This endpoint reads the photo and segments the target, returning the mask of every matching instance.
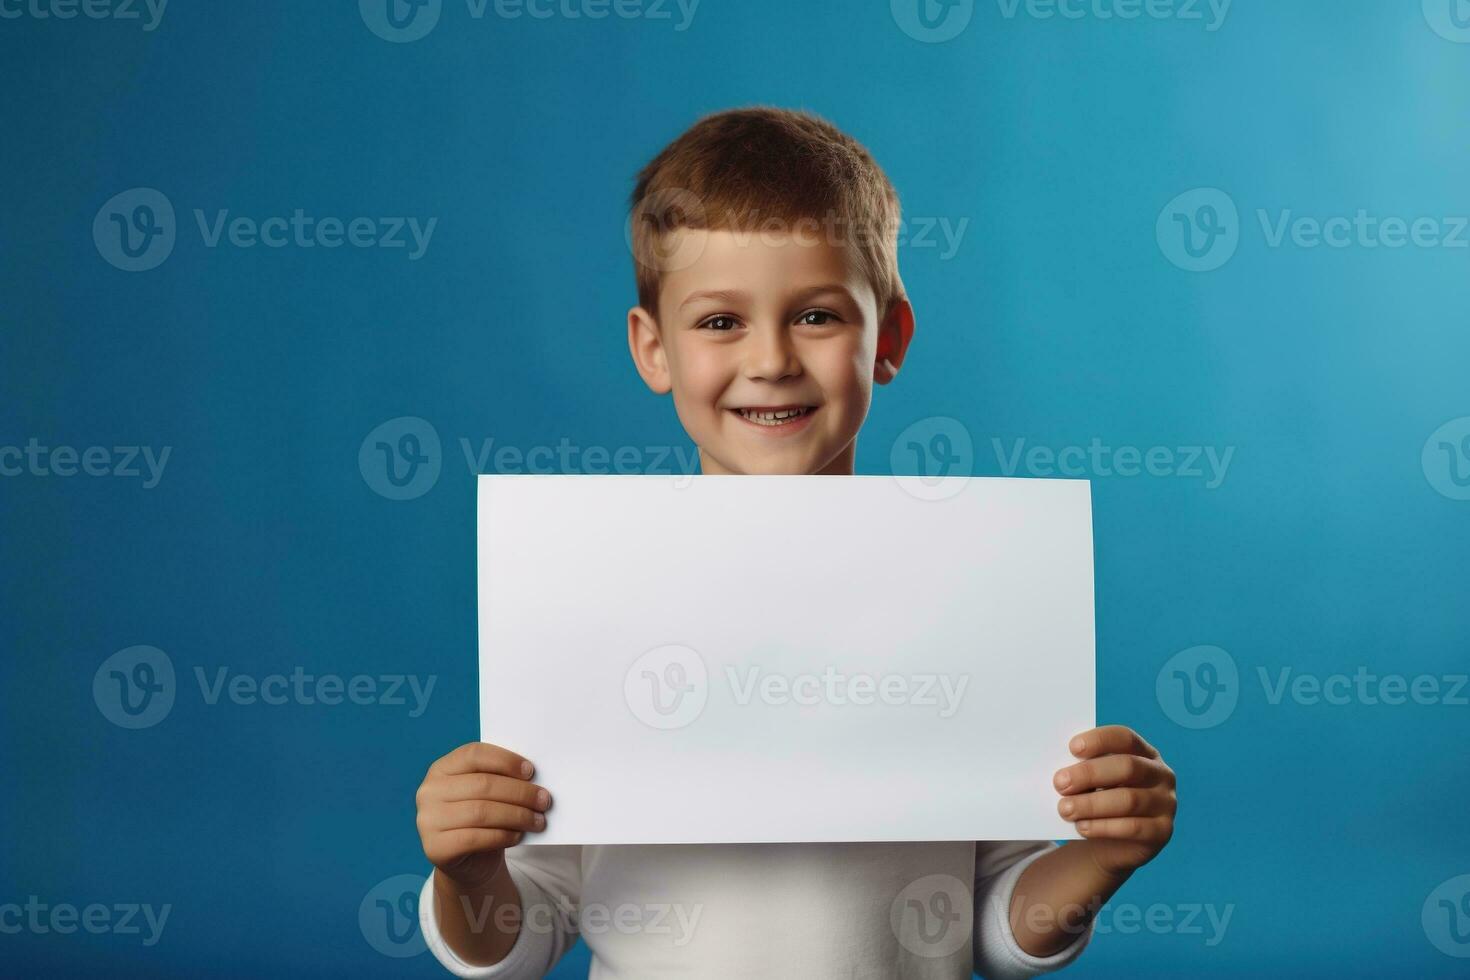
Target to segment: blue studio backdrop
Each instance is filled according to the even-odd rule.
[[[756,103],[821,112],[869,146],[901,192],[906,218],[900,264],[920,325],[901,378],[879,392],[858,447],[858,472],[1092,478],[1096,529],[1099,720],[1137,727],[1180,773],[1176,840],[1105,908],[1075,977],[1464,976],[1470,968],[1470,783],[1465,777],[1470,527],[1470,6],[1460,0],[873,0],[828,4],[762,0],[339,0],[335,3],[0,0],[0,653],[0,974],[437,976],[412,919],[413,887],[428,870],[415,832],[413,794],[430,760],[477,735],[473,474],[480,471],[646,472],[685,466],[691,449],[668,401],[648,394],[627,358],[624,315],[634,296],[624,208],[637,168],[701,113]],[[589,956],[580,945],[553,975],[585,976]]]

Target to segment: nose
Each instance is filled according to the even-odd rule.
[[[745,364],[745,373],[748,379],[772,382],[799,375],[801,371],[801,364],[788,330],[780,325],[767,325],[753,330],[747,342],[747,354]]]

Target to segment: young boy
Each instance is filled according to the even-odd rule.
[[[1084,837],[1060,847],[1049,841],[524,847],[523,834],[545,829],[552,796],[533,782],[533,764],[505,747],[468,743],[433,763],[417,794],[418,829],[433,870],[420,898],[420,920],[430,950],[457,976],[513,979],[543,977],[582,933],[593,954],[591,978],[967,978],[973,970],[995,980],[1047,973],[1071,962],[1088,942],[1096,910],[1171,838],[1175,809],[1174,774],[1153,748],[1128,728],[1110,725],[1080,734],[1067,747],[1080,761],[1053,774],[1059,811]],[[898,196],[864,147],[824,121],[804,113],[752,108],[700,120],[644,168],[633,195],[633,239],[639,303],[628,315],[628,340],[636,369],[653,392],[669,394],[707,474],[853,474],[856,437],[869,409],[873,385],[895,379],[911,341],[915,320],[897,269]],[[912,902],[918,930],[896,924]]]

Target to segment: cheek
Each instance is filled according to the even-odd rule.
[[[711,400],[718,397],[728,384],[730,372],[718,348],[700,345],[688,345],[678,351],[676,356],[671,358],[671,367],[675,392],[694,409],[702,408]]]
[[[861,337],[846,342],[829,344],[814,352],[808,362],[809,369],[817,376],[823,390],[829,399],[837,399],[864,404],[870,396],[872,384],[873,357],[870,347]]]

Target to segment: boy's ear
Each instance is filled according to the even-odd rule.
[[[874,380],[880,384],[888,384],[896,377],[911,342],[915,327],[915,319],[911,304],[901,296],[893,302],[888,313],[880,327],[874,369]]]
[[[647,386],[656,394],[668,394],[672,387],[667,357],[656,320],[648,310],[637,305],[628,312],[628,338],[629,348],[637,370]]]

